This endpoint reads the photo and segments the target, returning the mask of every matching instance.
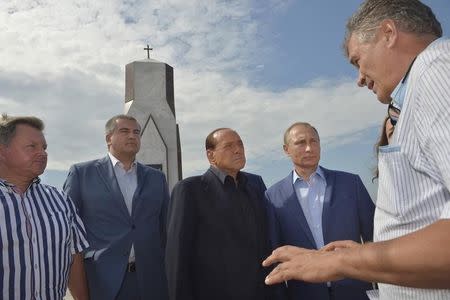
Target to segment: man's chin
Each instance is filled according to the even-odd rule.
[[[238,162],[235,167],[236,169],[241,170],[245,167],[246,162],[244,161],[240,161],[242,162]]]
[[[45,168],[41,169],[38,169],[34,171],[33,170],[33,174],[32,177],[35,178],[40,176],[44,173],[45,169]]]
[[[377,94],[377,97],[378,101],[384,104],[389,104],[392,100],[391,96],[390,95],[386,96],[387,95],[381,95]]]
[[[125,151],[129,154],[132,155],[136,155],[138,153],[140,149],[137,147],[129,147],[131,148],[127,149],[129,151]]]

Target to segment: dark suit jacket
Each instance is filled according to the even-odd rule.
[[[167,234],[166,261],[166,267],[169,285],[170,300],[250,300],[249,295],[255,292],[259,295],[257,299],[265,300],[265,290],[264,281],[265,273],[261,263],[268,253],[268,247],[265,204],[264,197],[265,186],[260,176],[242,172],[240,173],[248,179],[246,189],[251,201],[255,208],[258,227],[259,232],[254,233],[262,237],[263,250],[258,255],[249,250],[248,246],[250,238],[241,225],[242,221],[223,192],[223,185],[212,171],[208,170],[203,176],[191,177],[179,182],[173,189],[169,211]],[[258,266],[257,276],[249,271],[254,266]]]
[[[133,198],[131,217],[128,211],[118,184],[109,155],[105,158],[73,165],[70,170],[64,186],[65,191],[76,205],[85,226],[90,246],[85,255],[85,264],[91,299],[98,300],[111,300],[115,298],[120,288],[125,272],[132,243],[134,244],[137,274],[141,299],[168,299],[168,293],[164,265],[165,227],[167,208],[169,195],[165,176],[159,171],[139,163],[137,165],[137,188]]]
[[[360,243],[362,237],[364,241],[371,241],[373,236],[373,227],[374,205],[359,176],[345,172],[329,170],[322,168],[327,182],[323,206],[322,221],[323,236],[325,245],[333,241],[342,240],[352,240]],[[273,249],[283,245],[292,245],[310,249],[317,248],[312,234],[294,189],[292,171],[287,177],[271,186],[265,193],[270,206],[269,221],[270,238]],[[340,281],[332,282],[332,287],[336,300],[347,300],[368,299],[364,291],[373,288],[370,283],[349,279],[345,279]],[[290,281],[288,289],[288,299],[310,299],[325,300],[330,299],[326,283],[320,284],[313,284],[297,281]]]

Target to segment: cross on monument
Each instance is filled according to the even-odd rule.
[[[151,49],[147,43],[147,47],[143,49],[147,51],[147,58],[150,59],[150,51],[154,49],[152,47]]]

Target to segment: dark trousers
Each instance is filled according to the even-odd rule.
[[[115,300],[140,300],[140,299],[137,276],[135,269],[133,272],[129,272],[129,270],[126,270],[124,278],[121,287]]]

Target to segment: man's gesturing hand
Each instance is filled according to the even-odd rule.
[[[275,249],[270,256],[265,260],[263,262],[263,266],[267,267],[273,264],[279,263],[266,278],[265,283],[270,285],[289,280],[300,280],[314,283],[332,281],[342,279],[336,270],[337,270],[336,266],[339,259],[338,253],[346,250],[336,251],[324,251],[312,250],[291,246],[285,246]]]

